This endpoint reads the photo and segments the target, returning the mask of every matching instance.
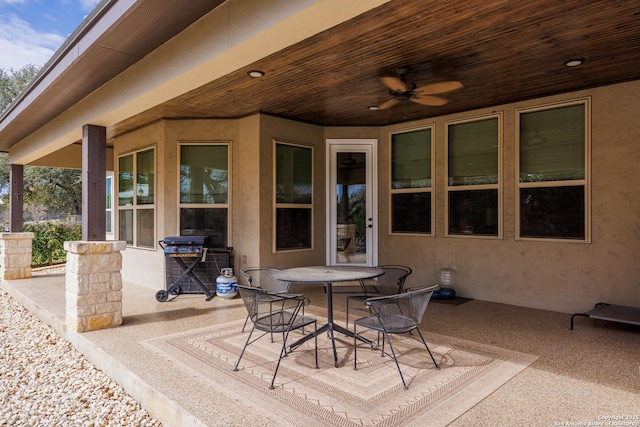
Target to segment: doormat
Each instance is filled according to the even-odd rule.
[[[474,299],[468,298],[460,297],[456,297],[452,299],[431,299],[430,302],[438,303],[443,304],[449,305],[458,306],[473,300]]]
[[[358,347],[358,370],[353,370],[353,340],[341,334],[335,335],[340,367],[334,367],[330,342],[323,333],[318,337],[319,369],[315,369],[313,339],[308,341],[282,360],[273,391],[268,389],[281,347],[281,336],[276,335],[273,342],[266,336],[248,346],[238,371],[232,371],[249,332],[241,332],[244,321],[235,321],[146,342],[153,347],[169,356],[177,368],[196,372],[214,388],[233,399],[239,399],[279,425],[294,426],[304,421],[305,427],[330,425],[335,426],[446,426],[533,363],[538,357],[499,348],[422,331],[440,367],[437,371],[422,344],[411,337],[394,336],[393,341],[409,390],[404,389],[393,360],[364,344]],[[307,313],[318,318],[320,325],[325,320],[307,307]],[[290,343],[300,336],[292,333]]]

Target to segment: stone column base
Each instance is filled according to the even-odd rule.
[[[126,241],[66,241],[63,246],[67,250],[66,279],[66,325],[77,332],[84,332],[122,325],[122,281],[121,277],[122,259],[121,251],[126,248]]]
[[[32,241],[34,237],[34,233],[30,232],[21,232],[17,233],[0,233],[0,279],[6,280],[30,278],[32,275],[31,265],[32,259]]]

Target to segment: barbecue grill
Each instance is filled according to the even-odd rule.
[[[175,237],[166,237],[158,242],[165,255],[166,277],[166,288],[156,292],[156,300],[160,302],[167,302],[169,295],[190,294],[205,294],[207,301],[211,300],[216,292],[216,277],[221,274],[221,268],[233,268],[233,248],[229,247],[221,248],[208,248],[209,241],[208,236],[177,236]]]

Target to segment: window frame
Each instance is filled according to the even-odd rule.
[[[231,211],[232,201],[232,142],[227,140],[215,140],[199,141],[185,140],[183,141],[178,141],[177,148],[177,195],[177,212],[176,216],[177,220],[177,234],[181,236],[181,216],[183,208],[190,209],[226,209],[227,217],[227,234],[225,239],[228,247],[232,247],[232,215]],[[181,146],[227,146],[227,203],[205,204],[207,203],[182,203],[180,199],[181,198],[180,187],[180,168],[182,164],[181,151]]]
[[[515,183],[515,240],[524,241],[556,242],[571,243],[591,243],[592,234],[591,227],[592,214],[591,209],[591,96],[567,101],[545,104],[531,107],[516,109],[515,114],[515,171],[514,175]],[[531,182],[520,182],[521,122],[520,118],[522,114],[563,108],[582,104],[584,107],[584,179]],[[526,188],[573,187],[582,186],[584,190],[584,239],[553,237],[535,237],[521,236],[521,205],[520,200],[521,190]]]
[[[412,236],[433,237],[436,235],[435,228],[435,219],[436,193],[434,190],[434,186],[436,178],[435,169],[436,165],[435,150],[435,142],[436,126],[434,122],[423,126],[399,129],[389,133],[389,169],[388,176],[389,180],[388,229],[389,235],[396,236]],[[425,130],[430,130],[430,187],[418,187],[393,189],[393,141],[394,135],[410,133]],[[430,232],[426,233],[413,231],[409,232],[393,231],[393,198],[394,194],[416,194],[418,193],[428,193],[430,196]]]
[[[126,243],[127,247],[148,250],[156,250],[155,243],[157,239],[157,150],[156,145],[152,145],[118,155],[116,160],[117,166],[117,170],[114,177],[114,184],[117,190],[113,196],[118,198],[118,202],[114,203],[117,214],[115,220],[113,234],[118,236],[118,240],[122,240],[126,242],[126,237],[123,239],[120,234],[120,213],[124,211],[131,211],[133,216],[132,243]],[[137,201],[138,196],[136,191],[133,191],[133,203],[130,205],[120,205],[120,159],[128,156],[132,156],[133,162],[133,189],[137,188],[137,165],[138,167],[137,157],[139,154],[148,151],[153,151],[153,174],[154,178],[153,191],[154,196],[152,204],[138,204]],[[150,246],[140,245],[138,241],[138,212],[145,210],[153,210],[153,235]]]
[[[315,170],[314,161],[315,151],[313,146],[302,143],[289,141],[281,139],[273,139],[272,150],[272,228],[272,253],[283,253],[312,251],[315,247],[315,223],[314,219],[315,215],[315,185],[314,178]],[[277,190],[277,149],[278,145],[283,145],[311,150],[310,151],[311,155],[311,203],[307,204],[299,203],[284,203],[276,201],[278,197]],[[277,220],[278,209],[308,209],[310,214],[310,234],[309,238],[310,244],[308,247],[283,248],[278,249]]]
[[[106,205],[105,203],[106,211],[106,216],[105,233],[108,238],[113,238],[115,234],[115,222],[114,217],[115,205],[114,199],[115,193],[115,179],[114,172],[108,170],[105,178],[106,196]]]
[[[444,165],[444,227],[445,237],[458,238],[469,238],[499,240],[503,239],[504,228],[503,183],[503,133],[504,121],[502,112],[495,112],[490,114],[449,121],[445,121],[445,142]],[[497,119],[497,183],[493,184],[483,184],[449,185],[449,127],[453,125],[483,121]],[[450,214],[449,197],[451,192],[466,191],[480,191],[484,190],[497,190],[497,235],[475,234],[466,234],[450,233],[450,225],[449,220]]]

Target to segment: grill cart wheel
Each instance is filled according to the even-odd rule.
[[[168,292],[165,290],[160,290],[156,292],[156,300],[159,302],[166,302],[168,299]]]

